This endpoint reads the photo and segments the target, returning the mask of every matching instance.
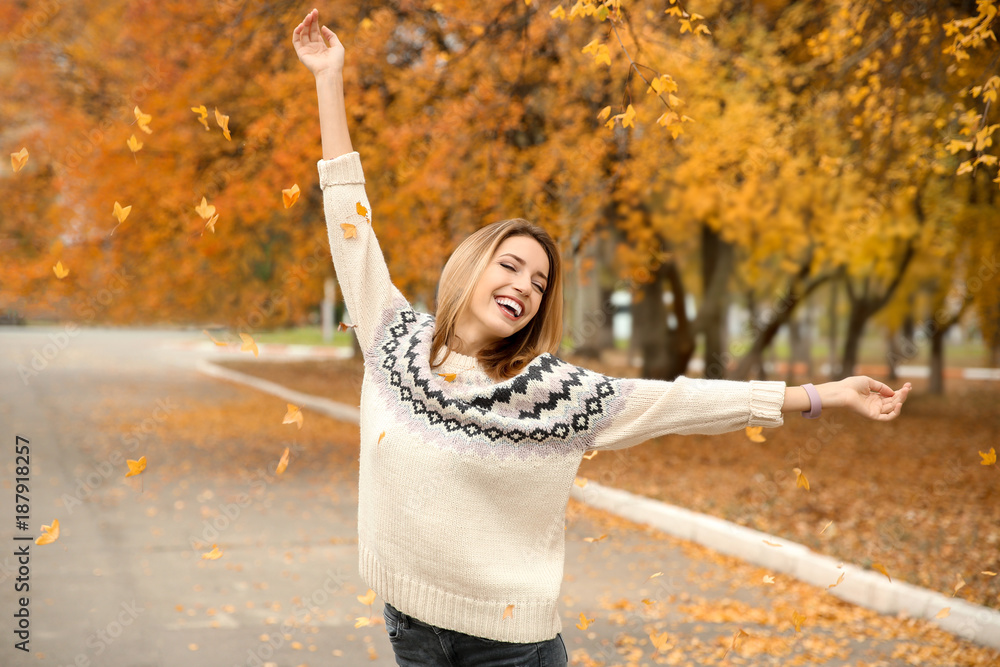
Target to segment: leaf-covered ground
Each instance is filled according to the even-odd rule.
[[[1000,389],[992,382],[948,379],[946,396],[927,395],[927,379],[908,379],[914,387],[899,419],[881,424],[830,409],[817,421],[786,412],[784,427],[764,430],[765,443],[753,442],[742,432],[710,436],[665,436],[622,451],[601,453],[582,463],[579,476],[718,517],[799,542],[817,551],[865,567],[881,562],[894,580],[903,580],[983,605],[1000,609],[1000,577],[981,574],[1000,571],[1000,468],[983,464],[979,452],[998,446]],[[359,359],[283,363],[234,360],[223,364],[303,391],[358,406],[363,367]],[[619,377],[635,377],[636,369],[566,355],[568,361]],[[796,487],[795,466],[809,479],[810,490]]]

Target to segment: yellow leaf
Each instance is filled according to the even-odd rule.
[[[886,576],[891,583],[891,578],[885,567],[880,563],[874,563],[871,567]]]
[[[800,632],[802,623],[807,619],[804,615],[800,614],[796,611],[793,611],[792,620],[795,626],[796,632]]]
[[[808,491],[810,489],[808,481],[800,469],[796,467],[792,469],[796,474],[796,488],[804,488]]]
[[[585,540],[583,541],[592,542],[597,542],[601,541],[607,537],[607,534],[603,534],[600,536],[595,538],[593,537],[588,537],[582,538]]]
[[[356,229],[355,225],[348,223],[340,223],[340,225],[344,230],[344,237],[345,239],[353,237],[357,237],[356,233]]]
[[[996,464],[997,457],[995,448],[991,447],[988,453],[980,451],[978,453],[982,458],[981,465],[991,465]]]
[[[444,377],[446,381],[451,382],[452,382],[456,379],[457,375],[456,373],[448,373],[446,374],[438,373],[439,376]]]
[[[603,120],[607,118],[610,114],[611,110],[611,106],[606,106],[598,113],[597,117],[599,120]]]
[[[574,480],[574,484],[579,487],[581,488],[585,487],[587,483],[587,479],[582,477],[581,477],[576,476]]]
[[[216,213],[216,207],[213,205],[209,205],[205,196],[203,196],[200,204],[195,207],[195,211],[205,220],[209,219]]]
[[[691,21],[687,19],[681,19],[680,24],[681,22],[681,26],[680,35],[687,31],[688,32],[693,32],[692,30]]]
[[[828,522],[820,532],[819,534],[822,534],[831,524],[832,526],[833,521],[832,520]]]
[[[362,202],[357,202],[356,205],[357,214],[363,217],[367,217],[369,211],[360,203]]]
[[[358,601],[365,605],[371,605],[376,598],[376,594],[374,590],[369,589],[365,595],[361,596],[357,596]]]
[[[243,342],[240,349],[242,351],[253,351],[255,357],[259,357],[259,352],[258,347],[251,336],[249,334],[241,333],[240,332],[240,336]]]
[[[771,542],[765,539],[761,541],[770,546],[777,547],[782,547],[783,545],[776,543]]]
[[[214,227],[220,215],[216,214],[210,220],[206,221],[206,226],[213,234],[215,231]]]
[[[763,436],[761,434],[763,427],[757,426],[759,427],[746,427],[745,430],[747,437],[753,442],[765,442],[766,438]]]
[[[710,30],[703,23],[695,28],[694,34],[711,34]]]
[[[129,470],[125,475],[126,478],[142,473],[145,469],[147,464],[145,455],[136,460],[126,460]]]
[[[997,576],[997,572],[987,571],[982,571],[979,573],[988,576]]]
[[[828,585],[828,588],[832,588],[840,584],[843,580],[845,576],[845,573],[841,573],[836,582],[833,584]]]
[[[138,106],[135,106],[133,111],[140,129],[150,135],[153,131],[147,126],[153,117],[149,114],[145,114],[141,112]]]
[[[369,617],[357,617],[354,627],[357,628],[363,627],[371,625],[371,621]]]
[[[669,632],[663,632],[658,635],[654,633],[649,634],[650,640],[657,652],[658,651],[663,651],[670,647],[669,638]]]
[[[203,333],[204,333],[209,336],[209,337],[212,341],[212,342],[218,346],[224,346],[228,345],[228,343],[220,341],[214,338],[208,331],[203,329]]]
[[[502,619],[513,618],[514,604],[509,604],[505,609],[503,614]]]
[[[36,539],[35,543],[39,545],[43,545],[51,543],[57,540],[59,536],[59,523],[58,519],[53,519],[52,525],[42,525],[42,534]]]
[[[120,223],[124,221],[128,216],[131,210],[132,206],[122,207],[118,201],[115,201],[113,211],[113,215]]]
[[[127,142],[127,144],[131,151],[134,153],[141,149],[143,147],[143,143],[137,139],[133,133]]]
[[[231,140],[231,136],[228,127],[229,115],[222,115],[215,107],[215,115],[217,123],[223,130],[224,135],[227,140]]]
[[[576,624],[576,627],[582,630],[586,630],[589,625],[594,622],[595,618],[587,618],[584,613],[580,613],[580,623]]]
[[[293,205],[298,200],[300,193],[299,187],[296,183],[290,188],[282,190],[283,202],[286,209]]]
[[[385,431],[381,431],[380,435],[376,444],[377,444],[377,447],[380,444],[385,435]]]
[[[947,618],[950,614],[950,607],[944,607],[936,614],[935,618]]]
[[[763,583],[768,584],[774,584],[775,580],[773,576],[769,575],[763,575]]]
[[[299,429],[302,427],[304,418],[300,409],[296,406],[290,403],[287,403],[287,411],[283,418],[282,424],[296,423]]]
[[[290,449],[286,447],[278,463],[275,471],[277,475],[281,475],[287,468],[289,460]]]
[[[213,548],[210,552],[204,553],[201,556],[202,559],[215,560],[221,557],[222,553],[218,548],[217,544],[213,544]]]
[[[565,19],[566,15],[564,9],[561,4],[557,6],[557,7],[549,12],[550,17],[558,19]]]
[[[957,581],[954,587],[953,597],[960,589],[965,586],[966,582],[964,580],[961,575],[957,575]]]
[[[743,630],[739,629],[737,633],[734,635],[732,643],[730,648],[726,652],[723,657],[724,659],[730,650],[735,650],[741,642],[742,638],[751,636]]]
[[[585,453],[583,456],[584,459],[591,459],[598,454],[598,450],[593,450],[595,451],[592,451],[588,454]]]
[[[211,130],[207,121],[208,113],[206,107],[203,105],[196,107],[191,107],[191,111],[192,111],[201,115],[198,119],[203,125],[205,127],[206,131]]]
[[[652,579],[663,575],[663,573],[659,571],[647,577],[647,581]]]
[[[24,167],[28,160],[29,155],[26,147],[22,147],[20,151],[16,153],[11,153],[11,161],[13,170],[15,173]]]
[[[633,104],[629,104],[623,117],[622,122],[623,127],[634,127],[634,121],[636,114],[636,112],[632,105]]]
[[[68,269],[64,268],[61,261],[57,261],[57,264],[53,266],[53,270],[57,278],[61,279],[67,276],[69,272]]]

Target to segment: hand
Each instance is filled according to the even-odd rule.
[[[342,73],[344,64],[344,48],[335,33],[324,26],[320,29],[318,19],[318,10],[314,8],[294,30],[292,41],[298,57],[310,72],[317,77],[324,73]],[[327,47],[322,37],[326,38],[331,44]]]
[[[906,399],[911,388],[911,383],[907,382],[898,390],[894,391],[888,386],[867,376],[852,376],[831,384],[838,385],[838,401],[840,405],[871,419],[881,421],[889,421],[900,415],[903,403]]]

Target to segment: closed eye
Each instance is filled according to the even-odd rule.
[[[537,283],[533,283],[534,286],[538,289],[540,293],[544,294],[544,288],[538,284]],[[501,263],[501,267],[502,266],[509,269],[509,270],[514,271],[514,267],[506,263]]]

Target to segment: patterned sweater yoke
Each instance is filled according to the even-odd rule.
[[[665,434],[718,434],[755,426],[781,426],[784,381],[731,381],[679,377],[673,381],[615,378],[567,362],[545,352],[534,359],[515,377],[495,383],[473,357],[442,349],[443,366],[430,369],[434,316],[415,311],[392,282],[375,234],[358,152],[317,163],[335,272],[366,363],[361,396],[361,443],[359,459],[359,567],[362,578],[378,595],[401,611],[432,625],[498,641],[533,642],[554,638],[562,629],[557,603],[563,574],[565,510],[578,467],[586,450],[623,449]]]

